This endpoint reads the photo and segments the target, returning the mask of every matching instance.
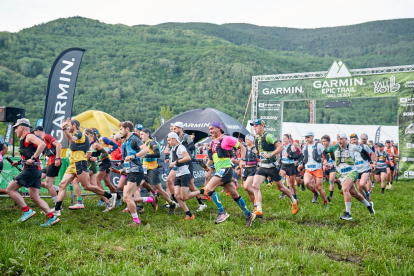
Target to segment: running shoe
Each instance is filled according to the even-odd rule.
[[[173,215],[174,214],[177,207],[177,204],[173,202],[171,202],[169,209],[170,209],[169,212],[170,215]]]
[[[273,186],[273,182],[269,182],[267,185],[267,186],[272,188]]]
[[[112,209],[116,207],[116,204],[117,194],[115,193],[110,194],[113,196],[109,199],[108,199],[110,203],[111,207],[113,207]]]
[[[292,214],[294,215],[298,213],[298,203],[296,199],[294,203],[293,202],[291,203],[292,207]]]
[[[104,211],[102,212],[107,212],[113,210],[116,206],[115,205],[111,206],[112,205],[106,205],[106,207]]]
[[[342,190],[342,186],[341,183],[337,182],[338,189],[341,190]]]
[[[121,199],[123,198],[118,198],[116,201],[116,206],[118,207],[122,204],[122,200]]]
[[[223,188],[220,192],[221,193],[225,192],[227,191]]]
[[[257,209],[257,207],[254,207],[252,214],[253,212],[256,216],[256,218],[263,218],[263,214],[260,215]]]
[[[164,208],[169,208],[170,207],[168,203],[169,202],[166,202],[162,205],[160,206]]]
[[[389,183],[387,184],[385,189],[388,190],[390,189],[390,184]]]
[[[318,198],[319,194],[319,193],[317,190],[316,193],[313,194],[312,203],[317,203]]]
[[[370,202],[370,206],[367,206],[368,211],[369,209],[370,214],[375,214],[374,205],[374,203],[372,202]]]
[[[328,203],[324,203],[324,209],[327,210],[329,209],[329,204]]]
[[[180,221],[193,220],[194,220],[195,216],[194,218],[194,214],[193,213],[191,217],[187,215],[186,216],[185,218],[180,220]]]
[[[202,200],[207,200],[211,201],[211,197],[210,197],[203,195],[201,197]]]
[[[103,206],[105,203],[103,200],[101,200],[94,206]]]
[[[301,185],[302,192],[303,191],[307,190],[306,189],[305,185],[304,184],[303,182]]]
[[[152,196],[153,200],[152,204],[153,208],[153,211],[154,213],[157,212],[158,208],[158,197],[156,196]]]
[[[60,219],[58,217],[54,216],[55,217],[49,218],[48,219],[45,223],[40,225],[41,226],[43,227],[57,224],[58,222],[59,224]]]
[[[394,185],[390,184],[390,190],[393,190],[393,186]]]
[[[226,212],[225,211],[221,213],[219,213],[217,220],[214,222],[217,224],[224,222],[230,215]]]
[[[239,186],[238,182],[235,182],[235,186],[237,190],[239,187]]]
[[[129,208],[127,207],[120,212],[126,212],[130,213],[129,210]]]
[[[75,205],[71,206],[69,206],[70,211],[71,210],[84,209],[84,207],[83,203],[76,203]]]
[[[332,201],[332,197],[329,195],[327,198],[327,199],[330,203]]]
[[[61,216],[61,211],[64,209],[62,208],[59,210],[55,210],[55,208],[52,208],[51,211],[54,215],[54,216],[58,216],[57,217]]]
[[[31,209],[30,208],[27,212],[23,212],[23,213],[21,217],[18,221],[24,222],[25,221],[29,219],[35,215],[37,213]]]
[[[372,182],[372,188],[374,188],[374,184],[376,183]]]
[[[200,212],[207,208],[207,205],[205,204],[199,204],[199,209],[198,207],[197,212]]]
[[[283,199],[287,196],[286,195],[283,191],[281,195],[279,198],[279,199]]]
[[[251,213],[245,216],[246,222],[246,228],[250,227],[253,223],[256,217],[257,216],[253,213]]]
[[[136,208],[138,214],[141,214],[145,212],[144,207],[140,205],[139,204]]]
[[[230,194],[227,190],[226,192],[226,196],[230,195]]]
[[[134,221],[131,222],[131,223],[126,226],[129,227],[140,227],[141,226],[141,222],[139,223],[138,223]]]
[[[345,220],[352,220],[352,217],[350,213],[346,212],[343,213],[345,214],[341,216],[340,219]]]
[[[385,194],[384,191],[381,191],[381,194],[384,195]]]

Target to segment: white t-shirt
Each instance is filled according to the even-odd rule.
[[[186,149],[182,144],[179,144],[179,145],[172,149],[173,150],[175,150],[178,158],[180,159],[184,158],[184,157],[183,153],[188,151]],[[178,169],[176,172],[176,177],[178,177],[182,175],[189,174],[190,174],[190,172],[188,168],[188,165],[185,165],[177,167]]]
[[[318,170],[322,168],[322,162],[319,163],[314,160],[313,157],[313,150],[315,146],[315,141],[313,144],[309,144],[305,146],[305,147],[308,152],[308,161],[305,166],[305,169],[311,171],[313,171]],[[317,146],[317,151],[320,156],[324,150],[324,146],[320,143],[318,143]]]
[[[356,151],[354,154],[355,158],[355,165],[358,173],[362,173],[366,171],[371,170],[371,168],[368,160],[364,160],[360,152]],[[360,144],[360,146],[364,148],[370,155],[372,151],[367,145],[366,145]]]

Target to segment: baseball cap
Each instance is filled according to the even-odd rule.
[[[22,119],[18,119],[15,125],[11,126],[14,128],[18,126],[23,126],[31,128],[30,122],[29,119],[23,118]]]
[[[146,133],[149,134],[150,139],[152,139],[151,132],[148,128],[143,128],[141,131]]]
[[[364,134],[361,134],[361,139],[368,139],[368,135],[366,133],[362,133]]]
[[[309,136],[314,136],[314,133],[312,131],[308,131],[303,135],[304,137]]]
[[[171,132],[166,136],[169,138],[173,138],[177,140],[179,143],[179,138],[177,134],[178,133],[172,132]]]
[[[144,128],[142,124],[137,124],[136,126],[135,124],[135,129],[140,130],[142,130]]]
[[[261,119],[256,119],[251,123],[250,124],[251,126],[256,125],[261,125],[265,126],[265,121]]]
[[[33,130],[32,132],[37,131],[44,131],[43,127],[41,126],[36,126]]]
[[[385,143],[390,143],[390,140],[386,140]]]
[[[247,139],[251,141],[254,141],[254,139],[253,135],[249,134],[245,136],[245,139]]]
[[[173,125],[173,126],[181,128],[183,128],[183,126],[184,126],[182,122],[175,122]]]
[[[357,138],[358,140],[358,138],[357,134],[354,133],[350,135],[350,138]]]
[[[338,138],[347,138],[346,134],[344,132],[340,132],[339,134],[338,132]]]
[[[222,124],[221,123],[217,121],[212,121],[214,122],[210,123],[210,126],[215,127],[220,129],[223,134],[224,132],[222,128]]]
[[[377,147],[383,147],[385,146],[381,143],[376,144],[379,146]]]

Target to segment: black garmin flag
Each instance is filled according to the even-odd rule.
[[[380,143],[380,136],[381,130],[381,126],[377,129],[375,137],[375,144]]]
[[[51,70],[49,77],[45,105],[43,126],[46,134],[50,134],[58,141],[62,144],[62,148],[68,148],[68,142],[62,131],[62,123],[67,117],[71,118],[76,83],[81,61],[85,50],[78,48],[70,48],[61,53],[54,63]]]

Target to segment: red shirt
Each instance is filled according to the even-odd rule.
[[[52,136],[48,134],[44,134],[46,135],[43,137],[44,142],[45,141],[47,149],[49,149],[53,147],[54,145],[52,143],[57,140]],[[56,155],[55,155],[48,157],[47,165],[45,166],[49,166],[50,164],[54,164],[56,159]]]
[[[122,143],[118,143],[114,140],[113,140],[118,146],[118,148],[114,151],[111,153],[111,160],[122,160],[122,153],[121,146],[122,148]]]

